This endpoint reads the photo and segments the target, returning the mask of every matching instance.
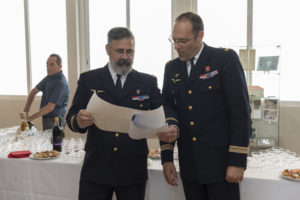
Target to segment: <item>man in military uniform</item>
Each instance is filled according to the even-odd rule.
[[[118,199],[139,200],[143,200],[145,193],[145,187],[148,176],[147,171],[147,161],[148,149],[146,139],[136,140],[132,140],[127,134],[114,132],[104,131],[95,126],[93,116],[85,110],[91,97],[94,92],[102,99],[115,105],[131,108],[143,110],[155,109],[162,105],[162,97],[158,88],[156,78],[147,74],[141,73],[132,69],[132,65],[134,56],[134,37],[130,30],[126,28],[119,27],[111,29],[108,33],[108,42],[106,46],[106,50],[109,57],[109,63],[102,68],[97,69],[81,74],[78,82],[78,86],[70,109],[67,116],[67,121],[68,125],[72,131],[82,133],[88,132],[85,148],[86,153],[81,173],[79,195],[80,200],[106,200],[111,199],[114,191]]]
[[[170,39],[178,53],[179,57],[166,64],[164,78],[163,89],[162,93],[168,104],[173,110],[166,110],[166,117],[171,118],[176,122],[180,130],[178,140],[180,172],[183,183],[186,199],[191,200],[235,200],[239,199],[239,183],[243,178],[248,150],[248,142],[250,127],[250,111],[247,88],[244,73],[237,54],[232,50],[211,47],[202,42],[204,31],[202,19],[196,14],[189,12],[180,15],[176,20]],[[175,142],[171,143],[167,139],[160,137],[161,142],[162,160],[165,178],[170,185],[177,185],[176,169],[173,163],[173,150]]]

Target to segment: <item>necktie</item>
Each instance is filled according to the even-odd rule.
[[[189,76],[191,76],[195,71],[194,58],[192,58],[191,60],[190,58],[191,67]]]
[[[116,89],[117,87],[118,92],[120,92],[122,88],[121,79],[121,75],[117,74]]]

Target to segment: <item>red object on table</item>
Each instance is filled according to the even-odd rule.
[[[13,151],[15,152],[11,152],[8,156],[8,158],[24,158],[28,157],[31,153],[30,151]]]

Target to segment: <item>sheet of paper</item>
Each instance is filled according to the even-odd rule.
[[[147,138],[151,138],[155,137],[157,132],[163,132],[167,131],[164,112],[162,106],[154,110],[149,111],[145,111],[114,105],[110,103],[105,101],[99,97],[94,93],[89,102],[87,108],[87,112],[91,113],[95,120],[95,125],[100,129],[106,131],[116,132],[123,133],[127,133],[135,139]]]
[[[165,122],[165,117],[164,112],[162,107],[161,107],[157,109],[156,110],[143,112],[144,113],[134,115],[134,119],[131,121],[129,131],[129,136],[133,139],[152,138],[156,137],[158,132],[165,132],[168,130],[168,126]]]

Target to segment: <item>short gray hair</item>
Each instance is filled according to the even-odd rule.
[[[134,36],[130,30],[128,28],[124,27],[117,27],[110,29],[110,30],[107,35],[108,44],[111,45],[112,41],[115,40],[126,39],[124,38],[129,39],[133,39],[133,41],[135,40]]]

